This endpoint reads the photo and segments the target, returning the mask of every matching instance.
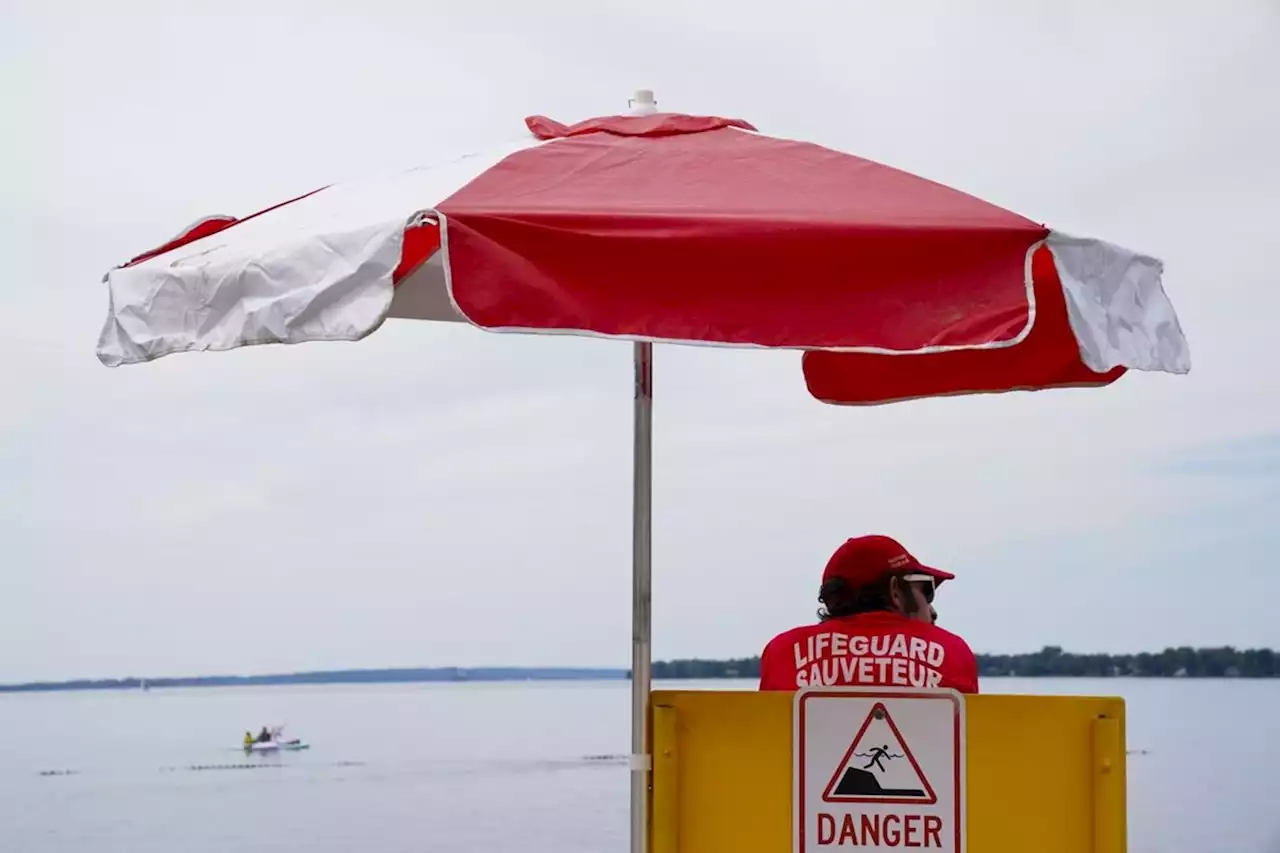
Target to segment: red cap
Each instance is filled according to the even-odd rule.
[[[829,560],[823,574],[823,583],[836,578],[841,578],[855,588],[876,582],[887,574],[923,573],[932,576],[937,584],[955,577],[951,573],[923,565],[896,540],[882,535],[870,535],[849,539],[836,550]]]

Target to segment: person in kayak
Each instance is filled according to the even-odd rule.
[[[244,747],[247,749],[251,747],[255,741],[254,737],[250,731],[246,730],[244,737]]]
[[[801,626],[777,635],[767,644],[761,656],[760,690],[794,690],[808,686],[861,685],[957,689],[965,693],[978,693],[977,661],[965,640],[937,626],[933,601],[937,586],[955,575],[922,564],[893,538],[875,535],[850,538],[835,551],[825,567],[818,598],[822,604],[818,623]]]
[[[257,737],[257,742],[262,743],[269,743],[271,740],[271,735],[267,727],[264,726]]]

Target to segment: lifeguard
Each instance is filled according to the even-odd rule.
[[[955,575],[922,564],[891,537],[876,535],[851,538],[837,549],[826,565],[818,598],[823,606],[817,624],[798,627],[774,637],[762,652],[760,690],[794,690],[808,686],[884,686],[930,688],[952,688],[967,693],[978,693],[977,665],[973,652],[964,640],[934,624],[933,600],[937,586]]]

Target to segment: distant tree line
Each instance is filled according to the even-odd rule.
[[[1073,654],[1055,646],[1047,646],[1034,653],[1007,655],[978,655],[980,675],[991,675],[1111,677],[1116,676],[1155,677],[1240,677],[1251,678],[1280,677],[1280,653],[1268,648],[1240,650],[1230,646],[1201,648],[1182,647],[1165,649],[1161,652],[1113,655],[1103,654]]]
[[[1280,653],[1267,648],[1238,650],[1232,647],[1193,648],[1189,647],[1168,648],[1157,653],[1119,654],[1074,654],[1056,646],[1047,646],[1036,652],[1017,654],[977,654],[981,676],[1068,677],[1231,677],[1253,678],[1280,677]],[[691,659],[654,662],[653,678],[661,679],[759,678],[760,657],[723,660]]]

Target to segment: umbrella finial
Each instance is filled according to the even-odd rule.
[[[634,92],[633,96],[628,102],[630,114],[638,116],[657,114],[657,103],[654,97],[654,91],[646,89],[639,89]]]

